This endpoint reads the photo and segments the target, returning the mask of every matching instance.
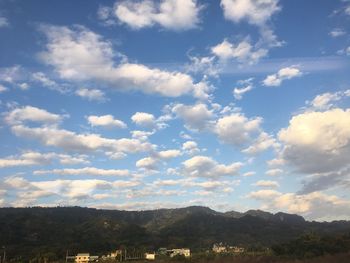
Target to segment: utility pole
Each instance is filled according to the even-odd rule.
[[[2,263],[5,263],[6,261],[6,248],[7,247],[3,246],[3,251],[4,249],[3,254],[3,259]]]

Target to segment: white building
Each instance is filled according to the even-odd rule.
[[[78,263],[88,263],[90,259],[90,254],[88,253],[79,253],[79,255],[78,253],[76,257],[75,255],[75,262]]]
[[[169,250],[170,254],[170,257],[174,257],[180,255],[178,256],[183,256],[187,258],[189,258],[191,256],[190,249],[186,248],[181,248],[177,249],[173,249]]]
[[[148,260],[155,260],[156,254],[154,253],[145,253],[145,259]]]

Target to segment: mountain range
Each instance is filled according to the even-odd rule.
[[[206,207],[193,206],[185,208],[138,211],[103,210],[91,208],[73,207],[66,207],[44,208],[40,207],[24,208],[0,208],[0,245],[5,246],[9,257],[19,255],[27,259],[37,254],[50,253],[64,258],[67,249],[70,253],[85,252],[103,254],[122,247],[135,248],[152,251],[162,247],[188,247],[195,251],[210,249],[214,243],[221,242],[230,245],[243,246],[247,248],[262,247],[267,247],[289,241],[298,237],[303,234],[312,232],[322,235],[335,235],[350,231],[350,221],[316,222],[306,221],[302,216],[280,212],[275,214],[259,210],[250,210],[244,213],[234,211],[226,212],[218,212]]]

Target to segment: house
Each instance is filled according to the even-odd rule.
[[[78,253],[76,257],[75,255],[75,263],[82,263],[97,262],[99,258],[98,256],[90,256],[90,254],[88,253],[79,253],[79,255]]]
[[[244,252],[244,248],[242,247],[232,246],[228,248],[229,252],[234,253],[242,253]]]
[[[146,260],[155,260],[156,255],[153,251],[153,253],[145,253],[144,255]]]
[[[212,250],[215,253],[223,253],[227,252],[227,247],[221,243],[217,243],[219,244],[214,244]]]
[[[171,254],[169,254],[170,257],[181,256],[185,256],[183,257],[189,258],[191,256],[190,249],[186,248],[179,248],[177,249],[172,249],[167,251]]]
[[[75,255],[75,262],[78,263],[88,263],[90,259],[90,254],[88,253],[79,253],[79,255],[78,253],[76,257]]]

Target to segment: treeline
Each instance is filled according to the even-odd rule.
[[[308,258],[317,257],[325,255],[332,255],[342,253],[350,252],[350,232],[344,235],[332,236],[321,236],[314,233],[310,233],[302,236],[299,238],[289,242],[282,244],[272,246],[272,249],[275,255],[280,256],[285,256],[299,258]]]

